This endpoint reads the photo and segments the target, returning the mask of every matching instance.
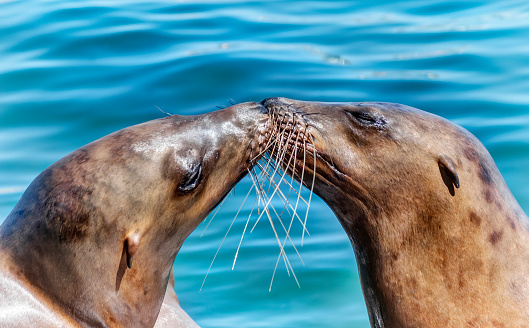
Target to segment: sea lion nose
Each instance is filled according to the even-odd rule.
[[[282,106],[286,105],[286,98],[278,97],[269,97],[260,102],[268,111],[273,107],[276,106]]]
[[[274,97],[270,97],[268,98],[267,98],[261,101],[261,105],[265,107],[266,109],[270,104],[270,103],[275,101],[278,98]]]

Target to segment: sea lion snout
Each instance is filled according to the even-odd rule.
[[[289,103],[289,99],[288,98],[280,97],[270,97],[261,101],[261,105],[263,106],[267,109],[272,106],[276,104],[281,105],[286,105]]]

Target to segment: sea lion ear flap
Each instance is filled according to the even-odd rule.
[[[445,155],[440,155],[438,159],[438,163],[440,172],[443,180],[449,189],[452,195],[454,194],[453,190],[453,186],[459,189],[460,184],[458,175],[454,165],[451,159]]]
[[[140,240],[141,235],[140,235],[139,231],[137,231],[133,233],[129,235],[128,235],[125,241],[125,248],[127,259],[126,257],[127,268],[131,268],[132,264],[132,260],[138,249],[139,248]]]

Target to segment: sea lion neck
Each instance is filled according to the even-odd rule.
[[[12,273],[21,277],[40,290],[54,303],[62,307],[76,321],[88,326],[106,326],[116,322],[129,326],[153,326],[164,295],[168,277],[176,254],[192,228],[179,227],[187,231],[172,231],[172,238],[168,233],[160,234],[144,215],[153,209],[136,210],[144,203],[133,204],[137,201],[135,196],[119,198],[122,209],[136,209],[132,211],[121,210],[119,206],[103,205],[116,197],[112,195],[120,177],[111,175],[102,183],[80,179],[83,170],[77,166],[75,173],[68,164],[78,160],[80,152],[76,152],[44,171],[29,187],[2,226],[0,240],[2,251],[12,263]],[[138,250],[127,264],[127,237],[139,244]],[[173,222],[170,213],[158,213],[160,222]]]
[[[412,205],[392,211],[382,206],[376,216],[371,213],[359,215],[358,207],[348,203],[339,203],[336,197],[327,202],[333,210],[351,241],[354,250],[363,291],[372,327],[407,327],[422,323],[427,327],[438,327],[432,318],[417,314],[420,309],[427,309],[443,322],[442,326],[451,326],[450,322],[469,320],[463,308],[474,313],[482,313],[483,295],[495,295],[486,302],[503,309],[516,319],[518,314],[504,305],[509,303],[513,293],[521,297],[520,288],[528,281],[524,274],[528,269],[526,259],[529,255],[524,245],[529,240],[526,225],[528,219],[509,192],[504,183],[500,181],[481,185],[477,188],[467,182],[475,176],[475,172],[460,170],[461,188],[452,196],[446,190],[436,196],[428,194],[428,206],[421,202],[421,206]],[[520,309],[527,310],[527,301],[524,297],[517,305]],[[437,312],[439,302],[448,308],[444,311]],[[447,202],[451,197],[456,197],[455,204]],[[387,199],[388,204],[396,204],[395,199]],[[496,175],[495,169],[490,173]]]

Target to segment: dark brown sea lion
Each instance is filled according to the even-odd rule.
[[[161,306],[175,256],[185,239],[206,216],[246,173],[260,149],[268,123],[268,115],[260,103],[244,103],[204,115],[194,116],[172,116],[126,128],[80,148],[43,171],[30,185],[0,228],[0,327],[154,327]],[[180,308],[175,293],[169,287],[158,326],[194,326],[186,324],[187,316]]]
[[[275,133],[282,145],[290,144],[287,156],[277,159],[285,167],[290,153],[297,149],[294,176],[299,180],[304,169],[303,183],[314,190],[333,210],[350,239],[355,252],[370,320],[372,327],[398,328],[403,327],[529,327],[529,234],[527,228],[528,219],[512,195],[491,157],[483,145],[466,130],[440,117],[402,105],[386,103],[329,103],[307,102],[278,98],[271,98],[262,102],[279,128]]]

